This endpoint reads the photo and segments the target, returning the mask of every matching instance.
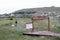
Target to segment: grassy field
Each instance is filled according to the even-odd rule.
[[[57,37],[46,36],[44,37],[44,36],[27,36],[27,35],[22,35],[23,32],[28,30],[26,30],[25,25],[26,22],[31,22],[31,19],[28,19],[28,18],[17,18],[18,21],[18,26],[11,26],[12,24],[14,24],[15,21],[15,19],[13,20],[2,19],[0,20],[0,40],[60,40],[60,38],[57,38]],[[42,23],[38,23],[36,24],[36,21],[34,23],[35,24],[35,30],[38,31],[42,30],[42,29],[44,30],[47,29],[47,23],[45,24],[45,23],[43,23],[43,20]],[[53,22],[53,20],[51,19],[51,31],[56,32],[56,33],[60,33],[60,27],[52,27],[53,24],[59,24],[58,22]],[[44,27],[45,29],[43,29]],[[41,25],[44,24],[44,25]],[[41,26],[41,27],[38,26]],[[40,24],[40,25],[39,24]],[[42,27],[43,26],[43,27]],[[42,28],[41,27],[42,27]]]

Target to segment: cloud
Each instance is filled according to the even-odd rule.
[[[0,13],[0,14],[3,13],[7,12],[8,13],[13,12],[13,11],[25,8],[29,8],[40,7],[44,7],[55,6],[59,6],[60,7],[59,3],[60,5],[60,0],[0,0],[0,11],[3,11],[1,12]],[[6,11],[5,12],[5,10],[6,10]]]

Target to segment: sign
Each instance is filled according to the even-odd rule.
[[[33,28],[32,25],[32,23],[28,24],[26,24],[26,29],[30,29]]]
[[[37,20],[44,19],[42,20],[47,19],[48,19],[48,16],[37,16],[32,18],[33,20]]]

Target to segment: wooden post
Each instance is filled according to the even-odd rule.
[[[48,31],[50,31],[50,18],[48,16]]]
[[[34,32],[34,23],[33,22],[34,20],[32,18],[32,23],[33,27],[31,32]]]

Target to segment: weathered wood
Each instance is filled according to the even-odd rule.
[[[35,16],[37,17],[33,17],[32,20],[33,27],[32,28],[32,33],[34,30],[34,23],[33,25],[34,21],[35,20],[43,20],[47,19],[48,21],[48,31],[50,31],[50,18],[47,16]]]
[[[37,32],[25,32],[22,34],[27,35],[33,35],[44,36],[55,36],[60,38],[60,34],[48,31],[41,31]]]

